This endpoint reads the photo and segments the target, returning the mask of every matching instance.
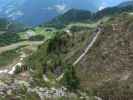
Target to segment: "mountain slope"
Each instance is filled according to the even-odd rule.
[[[117,15],[124,12],[133,12],[133,6],[129,5],[121,7],[118,7],[120,6],[106,8],[102,10],[97,12],[94,16],[95,19],[100,19],[104,17],[109,16]]]
[[[81,0],[75,0],[71,1],[65,0],[49,0],[41,1],[43,0],[38,1],[34,0],[20,0],[22,1],[14,0],[5,0],[7,1],[2,0],[0,4],[0,17],[5,17],[12,20],[16,20],[21,22],[22,23],[30,26],[34,26],[39,25],[41,24],[49,21],[55,17],[61,14],[62,14],[70,9],[74,8],[75,9],[79,9],[88,10],[94,12],[98,11],[98,9],[101,4],[101,2],[96,0],[92,1],[85,1],[85,2]],[[119,5],[128,5],[129,7],[129,3],[132,4],[131,2],[126,2],[122,4]],[[120,7],[124,7],[126,6],[122,6]]]
[[[15,43],[21,40],[18,34],[17,33],[17,32],[21,32],[27,30],[25,29],[29,29],[27,27],[19,23],[12,21],[6,20],[8,19],[0,18],[0,46],[3,46],[8,45],[12,43]]]
[[[133,6],[133,1],[131,0],[129,1],[127,1],[122,3],[117,6],[119,7],[124,7],[129,6]]]
[[[76,9],[72,9],[68,11],[62,15],[59,16],[55,18],[49,22],[44,25],[45,26],[50,26],[54,27],[61,28],[68,24],[78,22],[87,21],[85,20],[90,20],[92,18],[93,14],[89,11]]]
[[[43,25],[45,26],[58,28],[62,28],[66,26],[65,25],[72,23],[79,22],[94,22],[98,20],[100,20],[105,17],[108,17],[118,15],[124,12],[133,12],[133,6],[129,5],[120,7],[118,6],[106,8],[102,10],[95,13],[93,13],[89,11],[76,9],[72,9],[68,11],[62,15],[60,15],[57,17],[56,17],[52,20],[45,24]]]
[[[75,0],[71,1],[65,0],[38,0],[40,1],[34,0],[20,0],[22,1],[14,0],[5,0],[7,1],[2,0],[1,2],[0,0],[0,16],[2,17],[6,17],[10,19],[19,21],[23,23],[31,26],[35,26],[41,24],[50,20],[56,16],[60,14],[62,14],[69,9],[74,8],[79,9],[83,9],[88,10],[95,11],[97,10],[100,3],[98,0],[95,4],[95,1],[92,2],[88,1],[84,2],[81,0]],[[88,6],[89,5],[91,6]]]
[[[107,96],[110,95],[116,95],[114,96],[120,95],[131,94],[133,93],[132,88],[132,70],[133,72],[132,65],[133,65],[132,60],[133,53],[132,51],[133,47],[132,30],[132,24],[133,20],[132,16],[124,14],[122,15],[120,15],[109,20],[108,22],[104,23],[103,30],[96,42],[88,53],[81,61],[76,68],[77,70],[77,75],[80,77],[81,81],[81,86],[85,88],[89,88],[93,90],[91,91],[97,91],[97,95]]]
[[[84,90],[95,94],[92,95],[103,96],[113,95],[115,96],[120,95],[131,94],[133,93],[132,88],[132,74],[133,70],[132,66],[133,64],[132,60],[133,52],[132,53],[133,45],[132,31],[133,23],[132,25],[133,20],[133,16],[129,14],[125,13],[119,15],[111,17],[109,20],[100,25],[102,29],[102,31],[98,37],[97,37],[95,42],[89,50],[82,59],[78,62],[74,68],[75,68],[77,74],[76,74],[80,80],[80,87]],[[64,66],[68,66],[69,64],[73,64],[76,60],[78,58],[84,53],[82,52],[86,52],[86,48],[88,44],[92,43],[94,37],[97,32],[97,28],[93,29],[87,29],[86,31],[81,29],[82,30],[76,32],[72,31],[68,32],[64,32],[59,35],[54,39],[48,41],[42,45],[40,47],[36,53],[29,57],[29,59],[27,64],[31,69],[32,67],[34,71],[35,78],[39,79],[40,76],[40,79],[44,73],[50,79],[54,79],[59,76],[63,71],[64,73]]]
[[[18,32],[23,31],[27,28],[26,26],[20,23],[14,21],[8,20],[4,18],[0,18],[0,28],[1,34],[4,33],[14,33]]]

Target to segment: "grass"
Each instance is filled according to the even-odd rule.
[[[0,46],[4,46],[8,45],[22,41],[24,41],[28,40],[32,41],[31,37],[35,39],[34,40],[38,41],[42,41],[44,39],[42,38],[43,36],[45,40],[47,40],[53,38],[55,35],[56,30],[53,28],[38,27],[36,27],[36,28],[28,30],[24,32],[12,33],[11,34],[9,33],[0,34]],[[31,33],[28,35],[27,32]],[[28,36],[31,35],[33,36]],[[41,40],[40,38],[41,36]]]
[[[2,53],[1,55],[0,53],[0,67],[5,66],[13,62],[14,60],[15,59],[20,55],[19,52],[16,51],[19,49],[16,49],[8,51]]]
[[[45,37],[45,39],[50,39],[54,37],[56,35],[54,33],[57,31],[53,28],[47,28],[37,27],[33,30],[35,30],[36,35],[41,35]],[[49,32],[49,30],[50,30],[50,31]]]
[[[27,41],[28,38],[26,34],[26,32],[21,32],[17,33],[17,36],[18,34],[21,39],[26,39]]]
[[[24,32],[20,32],[16,34],[20,36],[19,37],[22,39],[24,39],[28,40],[29,38],[27,32],[31,32],[34,37],[37,36],[44,36],[46,40],[47,39],[50,39],[54,37],[56,35],[54,33],[57,31],[53,28],[37,27],[36,28],[28,30]],[[49,32],[49,30],[50,30],[50,31]]]
[[[18,36],[20,35],[14,34],[9,34],[8,33],[0,35],[0,46],[11,45],[9,44],[15,43],[23,40]]]

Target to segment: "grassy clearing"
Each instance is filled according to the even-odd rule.
[[[37,27],[33,30],[35,30],[36,35],[41,35],[45,37],[45,39],[50,39],[54,37],[56,35],[54,33],[57,31],[53,28],[47,28]]]
[[[3,34],[1,35],[0,36],[0,46],[10,45],[11,43],[15,43],[23,40],[18,36],[20,35],[14,34]]]
[[[2,53],[1,55],[0,53],[0,67],[5,66],[13,62],[14,60],[15,59],[20,55],[18,51],[17,53],[18,49],[14,49],[14,50],[7,51]]]
[[[1,47],[4,46],[13,44],[21,41],[26,41],[28,40],[33,41],[31,40],[36,41],[41,41],[45,39],[46,40],[53,38],[55,35],[56,30],[53,28],[48,28],[40,27],[36,27],[36,28],[28,30],[24,32],[13,33],[9,34],[11,33],[0,34],[0,45]]]
[[[17,36],[18,34],[21,39],[26,39],[27,40],[31,37],[42,36],[43,38],[43,35],[45,39],[50,39],[54,37],[56,35],[54,33],[57,31],[53,28],[48,28],[40,27],[36,27],[36,28],[28,30],[24,32],[17,33]],[[39,40],[38,39],[38,41],[39,41]]]
[[[27,41],[28,38],[26,34],[26,32],[20,32],[16,34],[22,39],[26,39]]]

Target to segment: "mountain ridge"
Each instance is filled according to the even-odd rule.
[[[118,6],[105,8],[102,10],[98,11],[95,13],[85,10],[77,9],[71,9],[66,12],[65,13],[54,18],[50,21],[43,25],[46,26],[60,28],[66,27],[64,26],[70,23],[77,22],[87,21],[87,22],[91,21],[89,22],[93,21],[91,22],[104,18],[102,17],[106,17],[120,14],[124,12],[131,12],[133,11],[133,7],[132,5],[129,5],[121,7]]]
[[[19,21],[22,23],[32,26],[35,26],[41,24],[50,20],[56,16],[61,14],[68,10],[68,9],[75,8],[83,9],[96,10],[98,5],[94,5],[92,1],[92,3],[88,1],[86,3],[81,0],[77,0],[72,2],[67,0],[59,0],[61,1],[55,0],[47,0],[39,2],[35,0],[22,0],[19,2],[16,0],[9,0],[7,1],[3,1],[2,5],[1,3],[0,6],[0,16]],[[89,5],[91,6],[88,6]]]
[[[133,0],[129,0],[131,1],[126,1],[119,4],[118,7],[124,7],[129,6],[133,6]]]

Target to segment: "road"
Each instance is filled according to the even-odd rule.
[[[45,41],[22,41],[24,42],[20,42],[6,46],[2,47],[0,47],[0,54],[7,51],[15,49],[21,46],[29,45],[33,46],[31,45],[36,46],[41,44]]]

